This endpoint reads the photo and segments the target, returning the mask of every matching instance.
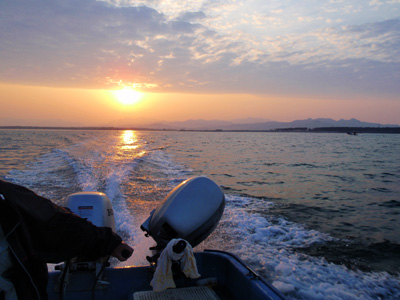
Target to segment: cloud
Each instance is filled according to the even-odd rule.
[[[125,80],[133,75],[144,80],[149,70],[154,68],[158,62],[151,44],[159,40],[159,36],[179,35],[193,32],[192,27],[188,22],[186,27],[182,22],[167,22],[165,16],[150,8],[144,6],[136,7],[117,8],[93,1],[61,2],[51,4],[42,1],[33,5],[11,7],[7,5],[7,10],[1,10],[1,27],[6,29],[1,32],[1,40],[6,41],[0,48],[3,66],[1,73],[1,80],[19,80],[60,85],[69,84],[81,86],[90,85],[98,86],[106,83],[105,78],[109,77],[114,79]]]
[[[381,0],[373,0],[369,2],[369,5],[374,6],[378,5],[382,5],[383,3],[382,4]]]
[[[196,12],[185,12],[181,14],[178,18],[178,20],[189,22],[195,22],[203,20],[206,16],[204,12],[200,11]]]
[[[372,91],[398,95],[399,63],[400,20],[395,18],[380,22],[374,22],[352,25],[343,25],[345,19],[334,18],[333,12],[326,13],[325,8],[318,8],[318,13],[312,15],[304,9],[297,12],[298,3],[287,10],[278,2],[269,3],[249,1],[254,4],[263,4],[257,14],[252,14],[254,8],[245,6],[239,1],[184,1],[92,1],[88,0],[70,1],[8,1],[0,2],[0,63],[0,81],[37,85],[94,88],[114,88],[120,85],[131,85],[150,91],[155,91],[207,93],[211,92],[270,93],[321,93],[332,92],[348,94]],[[328,14],[334,20],[342,25],[335,27],[326,27]],[[343,1],[330,1],[329,5],[338,5],[337,9],[345,9]],[[302,23],[301,29],[292,29]]]

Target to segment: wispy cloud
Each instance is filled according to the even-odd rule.
[[[111,88],[121,85],[134,85],[143,89],[164,91],[271,93],[321,93],[332,90],[340,93],[383,92],[393,96],[399,93],[400,61],[400,21],[398,17],[399,1],[372,1],[368,4],[362,1],[323,1],[317,8],[314,1],[245,1],[119,1],[115,0],[103,1],[82,0],[78,1],[6,1],[0,2],[0,81],[55,86],[66,86],[100,88]],[[372,9],[390,13],[378,18],[376,11],[372,14]]]

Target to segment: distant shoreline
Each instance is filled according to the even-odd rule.
[[[381,133],[400,134],[400,127],[330,127],[308,128],[304,127],[292,128],[281,128],[265,130],[230,130],[216,129],[212,130],[200,129],[157,129],[151,128],[129,127],[72,127],[42,126],[0,126],[0,129],[11,130],[23,130],[27,129],[34,130],[115,130],[160,131],[170,131],[193,132],[298,132],[321,133]]]

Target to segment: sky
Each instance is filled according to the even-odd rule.
[[[163,0],[70,0],[0,0],[0,125],[61,126],[105,126],[134,125],[160,121],[182,121],[190,119],[225,120],[252,118],[279,121],[289,121],[309,118],[356,119],[384,124],[400,124],[400,0],[183,0],[179,1]]]

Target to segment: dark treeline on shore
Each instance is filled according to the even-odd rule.
[[[395,133],[399,134],[400,132],[400,127],[322,127],[320,128],[286,128],[273,130],[271,131],[288,132],[311,132],[332,133]]]

